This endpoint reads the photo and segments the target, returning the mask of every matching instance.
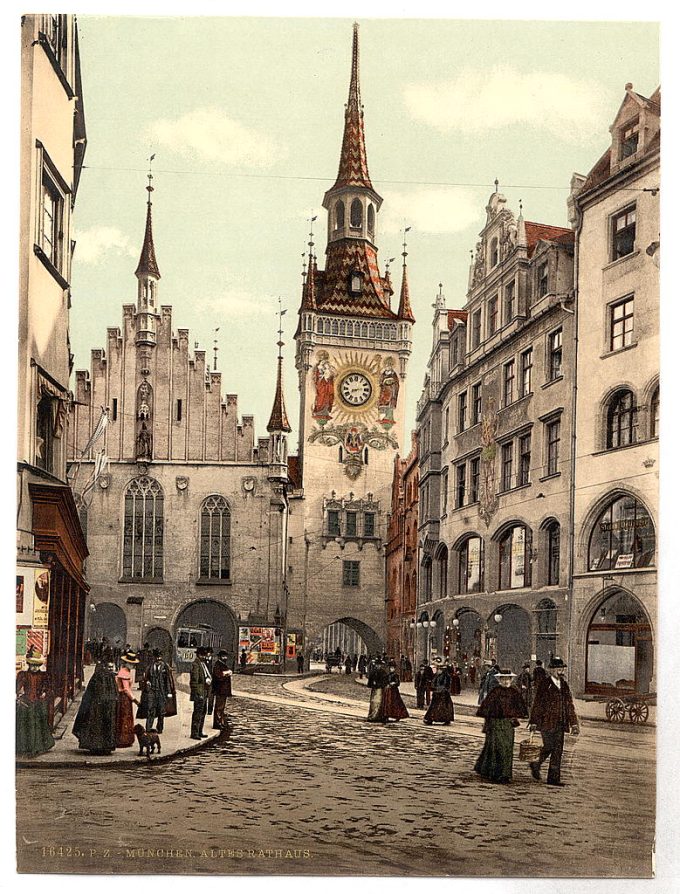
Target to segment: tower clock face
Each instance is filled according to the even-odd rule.
[[[360,407],[367,403],[371,396],[372,392],[372,386],[370,380],[363,374],[356,372],[347,374],[340,384],[340,393],[343,400],[346,404],[352,407]]]

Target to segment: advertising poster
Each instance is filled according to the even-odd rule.
[[[47,628],[49,623],[49,607],[50,573],[48,570],[36,569],[35,573],[33,589],[33,627],[40,628]]]
[[[239,653],[242,648],[246,650],[248,664],[278,664],[280,655],[280,634],[276,634],[277,628],[271,627],[253,626],[253,627],[239,627]]]

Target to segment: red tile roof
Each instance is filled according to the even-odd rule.
[[[569,228],[548,225],[526,221],[525,226],[527,241],[527,252],[529,257],[531,257],[539,241],[560,242],[566,244],[574,243],[574,231]]]
[[[398,312],[398,318],[406,320],[415,323],[415,318],[411,309],[410,301],[406,262],[403,266],[400,302]]]
[[[453,329],[454,323],[457,320],[465,322],[467,321],[468,313],[467,311],[459,310],[448,310],[448,329],[451,330]]]
[[[353,30],[352,64],[348,100],[345,111],[345,123],[342,147],[337,178],[332,189],[353,186],[372,187],[368,170],[364,131],[363,110],[360,98],[359,79],[359,59],[358,26],[355,22]]]
[[[277,380],[274,401],[269,421],[267,427],[267,431],[271,433],[276,432],[282,432],[291,433],[291,428],[287,416],[282,385],[282,358],[280,355],[278,359]]]

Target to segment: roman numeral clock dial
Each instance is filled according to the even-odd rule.
[[[360,407],[367,403],[371,396],[372,392],[372,386],[370,380],[365,376],[360,373],[352,372],[347,375],[340,384],[340,394],[344,402],[351,407]]]

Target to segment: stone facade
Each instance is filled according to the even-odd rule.
[[[656,690],[655,654],[657,647],[658,418],[659,410],[659,264],[660,90],[647,99],[628,86],[611,128],[611,145],[586,178],[574,177],[572,207],[578,238],[578,274],[577,457],[574,481],[574,558],[571,677],[577,690],[595,694],[634,689],[645,692]]]
[[[495,658],[518,672],[525,661],[566,652],[568,621],[569,456],[573,367],[573,231],[523,220],[522,213],[516,218],[496,188],[486,208],[486,220],[471,267],[466,305],[462,311],[448,310],[441,291],[435,302],[432,354],[418,411],[420,482],[420,584],[418,619],[421,623],[415,660],[438,654],[454,657],[473,680],[483,659]]]

